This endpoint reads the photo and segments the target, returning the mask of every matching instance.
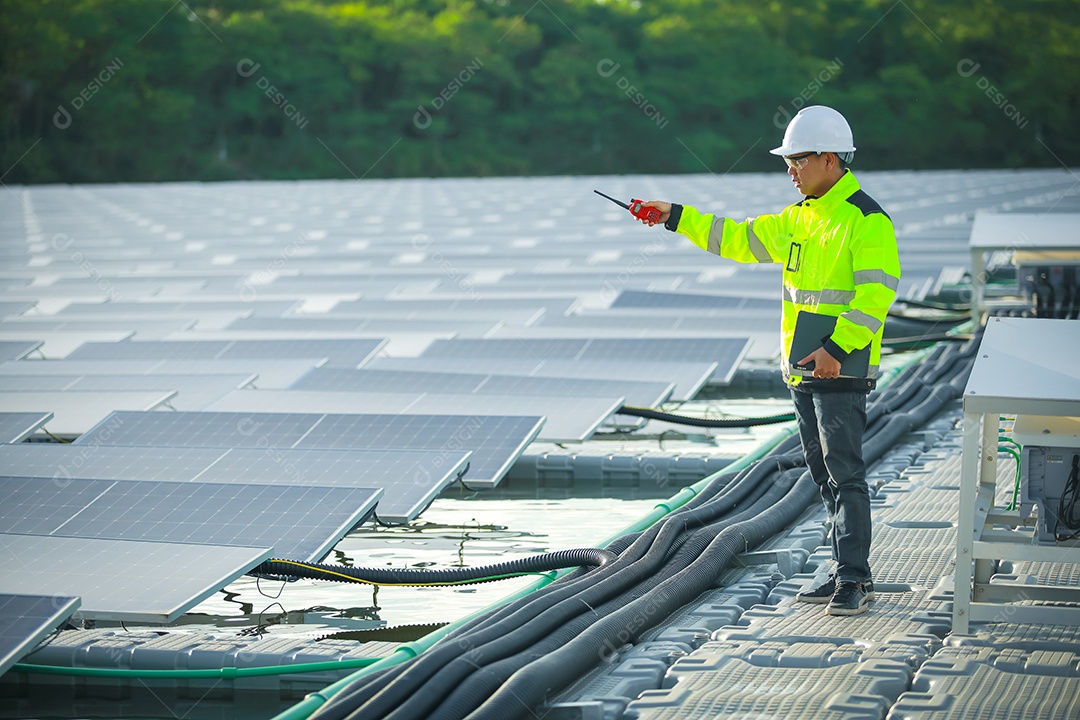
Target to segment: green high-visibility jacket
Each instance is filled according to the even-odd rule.
[[[871,347],[869,378],[877,377],[883,327],[889,307],[895,299],[901,273],[894,227],[887,213],[861,188],[850,170],[820,198],[808,197],[776,214],[766,214],[740,222],[700,212],[689,206],[673,206],[672,217],[665,224],[703,249],[740,263],[778,263],[783,265],[783,303],[781,333],[782,369],[785,381],[797,385],[802,378],[792,374],[789,356],[798,312],[804,310],[838,317],[833,334],[823,344],[832,356],[841,360],[854,350]]]

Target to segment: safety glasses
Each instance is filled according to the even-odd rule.
[[[810,158],[821,154],[816,152],[812,152],[797,156],[784,156],[784,160],[788,167],[793,169],[800,170],[806,165]]]

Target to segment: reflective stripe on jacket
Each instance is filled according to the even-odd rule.
[[[889,307],[895,299],[901,274],[895,232],[891,219],[871,197],[862,191],[850,170],[821,198],[806,198],[776,214],[763,215],[740,222],[702,213],[689,206],[682,206],[676,230],[703,249],[740,263],[779,263],[783,265],[783,305],[781,331],[782,369],[785,380],[795,385],[801,377],[791,375],[789,357],[797,313],[804,310],[838,317],[835,330],[824,346],[838,360],[855,350],[871,345],[870,378],[877,377],[883,328]]]

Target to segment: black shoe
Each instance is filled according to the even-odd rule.
[[[851,581],[840,581],[837,586],[836,591],[826,609],[826,614],[842,616],[848,616],[862,614],[868,609],[869,595],[863,583]]]
[[[835,574],[830,574],[824,582],[810,589],[799,592],[796,596],[796,601],[819,604],[822,604],[830,602],[836,590]],[[873,582],[869,581],[863,584],[868,600],[872,601],[876,599]]]

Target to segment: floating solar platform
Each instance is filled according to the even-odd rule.
[[[5,591],[79,596],[82,602],[77,615],[80,619],[159,623],[171,622],[197,604],[270,557],[270,549],[209,545],[6,534],[0,534],[0,574]],[[0,624],[5,610],[0,599]]]
[[[52,419],[54,415],[50,412],[0,412],[0,443],[20,443]]]
[[[523,415],[541,415],[547,418],[538,438],[556,442],[582,442],[590,437],[602,423],[624,404],[623,396],[588,397],[523,395],[487,396],[454,394],[326,392],[294,390],[237,390],[211,405],[208,410],[228,412],[296,412],[313,411],[331,413],[464,415],[506,415],[516,411]]]
[[[80,604],[79,598],[57,594],[23,594],[12,588],[16,583],[11,571],[22,569],[12,567],[2,559],[7,555],[2,538],[0,538],[0,572],[4,578],[0,583],[0,651],[0,676],[18,662],[78,609]]]
[[[466,450],[449,451],[262,448],[196,448],[143,446],[65,445],[35,443],[0,447],[0,465],[7,475],[65,481],[69,478],[185,482],[269,484],[297,487],[314,486],[369,489],[376,488],[384,491],[376,509],[379,517],[386,522],[405,523],[416,518],[440,492],[466,470],[471,453]]]
[[[707,384],[718,368],[716,362],[644,362],[626,359],[615,361],[542,360],[522,358],[434,358],[422,356],[405,358],[378,357],[371,361],[364,368],[411,371],[470,373],[483,373],[563,379],[581,379],[603,381],[652,382],[672,382],[675,386],[671,398],[677,400],[690,400]]]
[[[117,481],[74,478],[43,479],[2,476],[0,480],[0,532],[13,534],[180,543],[252,548],[271,548],[275,557],[312,561],[320,561],[343,536],[371,513],[381,494],[380,490],[320,487],[286,487],[272,485]]]
[[[0,394],[0,413],[51,411],[54,417],[49,422],[49,430],[56,435],[70,436],[81,434],[96,424],[109,413],[116,410],[152,410],[166,403],[177,394],[174,390],[164,391],[68,392],[7,392]]]
[[[471,486],[493,486],[498,484],[514,462],[539,433],[544,419],[533,416],[336,414],[304,413],[225,413],[219,412],[135,413],[119,412],[111,415],[75,441],[71,446],[147,446],[280,449],[386,449],[434,451],[448,457],[462,451],[472,451],[466,482]]]
[[[227,360],[61,360],[12,362],[0,364],[0,376],[71,375],[132,377],[166,375],[187,375],[194,376],[211,375],[256,374],[255,385],[262,388],[286,388],[293,384],[310,371],[324,363],[324,358],[306,359],[278,360],[271,359]]]

